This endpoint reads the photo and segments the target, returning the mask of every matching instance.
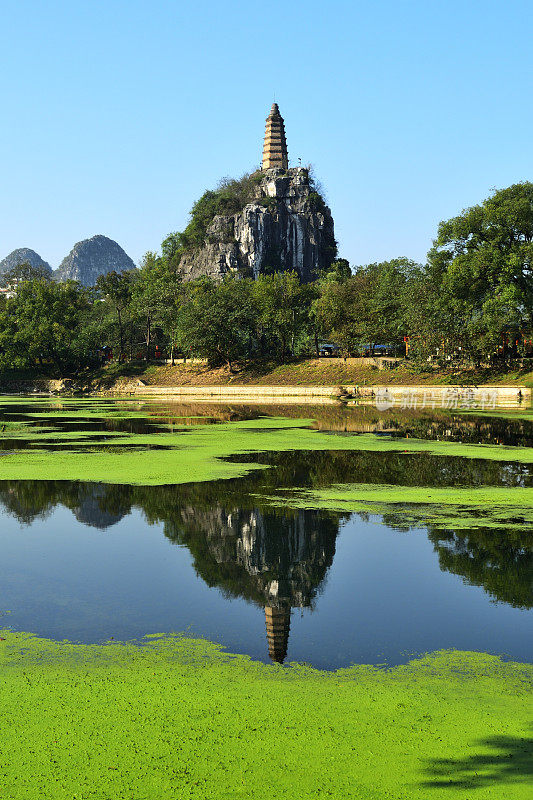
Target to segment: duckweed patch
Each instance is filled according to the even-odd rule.
[[[3,787],[7,797],[52,800],[186,797],[194,799],[252,797],[256,800],[293,797],[310,798],[325,796],[363,800],[421,798],[471,798],[503,797],[516,800],[529,797],[531,770],[530,707],[533,667],[473,652],[439,652],[390,670],[362,666],[326,673],[299,664],[286,668],[264,665],[243,656],[231,656],[210,642],[175,636],[146,638],[142,644],[79,645],[39,639],[31,635],[3,630],[0,651],[2,699],[2,735],[0,739]],[[465,756],[476,760],[476,772],[465,767]]]
[[[443,528],[451,527],[455,530],[471,530],[477,528],[514,529],[523,531],[524,525],[533,525],[533,487],[421,487],[390,485],[358,484],[341,484],[324,489],[310,490],[295,490],[289,493],[283,493],[283,500],[274,497],[270,500],[275,506],[281,502],[293,507],[324,509],[342,512],[350,511],[371,513],[388,516],[396,514],[398,526],[427,525]]]

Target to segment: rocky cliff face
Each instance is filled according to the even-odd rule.
[[[102,235],[97,235],[76,244],[71,251],[63,260],[54,274],[55,279],[59,281],[73,280],[78,281],[85,286],[94,286],[99,275],[104,275],[112,271],[120,272],[136,268],[134,262],[116,242]]]
[[[303,282],[314,279],[322,268],[329,266],[335,255],[334,223],[329,209],[310,183],[308,171],[303,168],[282,169],[274,168],[264,171],[257,182],[253,200],[240,212],[229,216],[216,216],[209,227],[203,247],[185,254],[181,259],[180,266],[186,279],[193,279],[205,274],[219,280],[230,271],[255,278],[262,272],[296,271]]]
[[[48,263],[42,259],[40,255],[33,250],[28,248],[20,248],[13,251],[0,262],[0,274],[3,274],[23,264],[28,263],[34,268],[38,268],[50,274],[52,273],[52,269]]]

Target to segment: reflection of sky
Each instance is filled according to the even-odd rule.
[[[0,609],[13,611],[1,620],[19,629],[57,638],[91,641],[113,637],[120,639],[142,636],[146,633],[184,630],[223,643],[230,651],[244,652],[267,661],[264,616],[261,609],[240,599],[227,600],[218,589],[210,589],[194,573],[188,549],[171,544],[163,535],[161,525],[148,526],[138,510],[103,531],[79,523],[67,509],[59,506],[45,519],[23,528],[11,517],[2,515],[0,530]],[[333,563],[315,603],[315,612],[293,610],[288,660],[303,660],[322,667],[345,666],[352,662],[405,661],[411,654],[451,647],[510,654],[514,659],[533,661],[532,613],[493,603],[483,588],[467,586],[459,576],[440,571],[436,554],[424,531],[401,532],[355,517],[341,527]]]

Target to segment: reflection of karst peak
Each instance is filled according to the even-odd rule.
[[[292,607],[310,607],[334,557],[336,537],[338,533],[338,521],[330,516],[311,510],[302,510],[281,514],[255,509],[233,509],[229,512],[220,505],[207,510],[182,507],[179,520],[174,521],[174,536],[187,545],[194,557],[196,570],[209,586],[217,586],[232,596],[242,596],[265,608],[269,652],[274,661],[283,661],[286,655],[290,623],[290,611]]]
[[[6,510],[23,524],[31,524],[36,518],[44,518],[50,514],[56,505],[60,504],[71,510],[75,517],[80,523],[103,530],[117,523],[131,511],[129,488],[99,483],[85,483],[61,481],[7,481],[0,483],[0,501]]]
[[[68,506],[78,521],[88,526],[103,530],[111,527],[121,521],[123,517],[130,513],[131,505],[123,502],[120,493],[117,494],[115,486],[102,483],[90,483],[86,484],[72,484],[73,489],[70,494]]]
[[[126,515],[119,512],[111,512],[101,506],[102,492],[94,491],[80,498],[79,505],[72,510],[78,522],[103,530],[116,524]]]

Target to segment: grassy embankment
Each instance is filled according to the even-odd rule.
[[[524,386],[533,386],[533,372],[516,370],[512,371],[468,370],[451,372],[423,371],[406,362],[393,369],[380,369],[370,366],[359,366],[335,359],[309,359],[297,363],[278,365],[249,366],[232,373],[227,368],[211,369],[203,365],[149,366],[145,368],[132,366],[124,371],[124,377],[116,365],[101,375],[101,382],[111,385],[110,378],[127,381],[130,376],[140,379],[150,386],[200,386],[234,384],[239,385],[333,385],[410,385],[461,384],[476,385],[484,383]]]
[[[0,643],[0,684],[3,698],[0,749],[2,784],[10,799],[66,800],[183,797],[206,798],[334,797],[364,800],[436,798],[527,798],[533,767],[530,727],[533,666],[509,663],[485,654],[457,652],[434,654],[390,670],[361,666],[326,674],[301,666],[289,669],[258,664],[245,657],[228,657],[210,643],[179,638],[150,639],[144,647],[118,643],[88,646],[49,642],[6,630]],[[89,448],[85,432],[54,429],[53,419],[143,416],[143,412],[96,401],[63,403],[55,412],[36,408],[28,419],[48,418],[43,429],[20,428],[16,436],[45,445],[50,438],[65,445],[64,451],[28,450],[4,454],[0,462],[0,478],[72,479],[135,483],[178,483],[242,475],[255,465],[221,462],[222,456],[268,450],[357,450],[423,453],[533,463],[533,449],[389,439],[366,435],[342,437],[306,428],[307,420],[262,419],[146,434],[107,433],[112,449]],[[530,513],[533,489],[465,488],[441,489],[344,486],[297,501],[309,506],[382,510],[384,504],[420,504],[424,514],[432,502],[464,514],[469,505],[477,515],[499,509],[505,514]],[[167,445],[168,450],[149,451],[141,448],[154,443]],[[122,443],[139,449],[121,449]]]
[[[422,371],[410,362],[402,362],[393,369],[380,369],[372,366],[360,366],[338,359],[308,359],[295,363],[282,365],[270,364],[258,364],[237,368],[233,373],[226,367],[211,369],[202,364],[177,364],[173,366],[133,362],[121,365],[114,363],[90,373],[84,373],[72,379],[74,385],[89,390],[106,390],[140,380],[148,385],[165,387],[180,386],[249,385],[293,386],[320,385],[329,386],[352,385],[432,385],[443,384],[478,385],[486,383],[497,385],[511,385],[533,387],[533,372],[526,370],[466,370],[446,372],[436,370]],[[36,372],[27,371],[23,372],[5,372],[0,375],[0,385],[4,391],[19,391],[32,385],[45,387],[48,376]]]

